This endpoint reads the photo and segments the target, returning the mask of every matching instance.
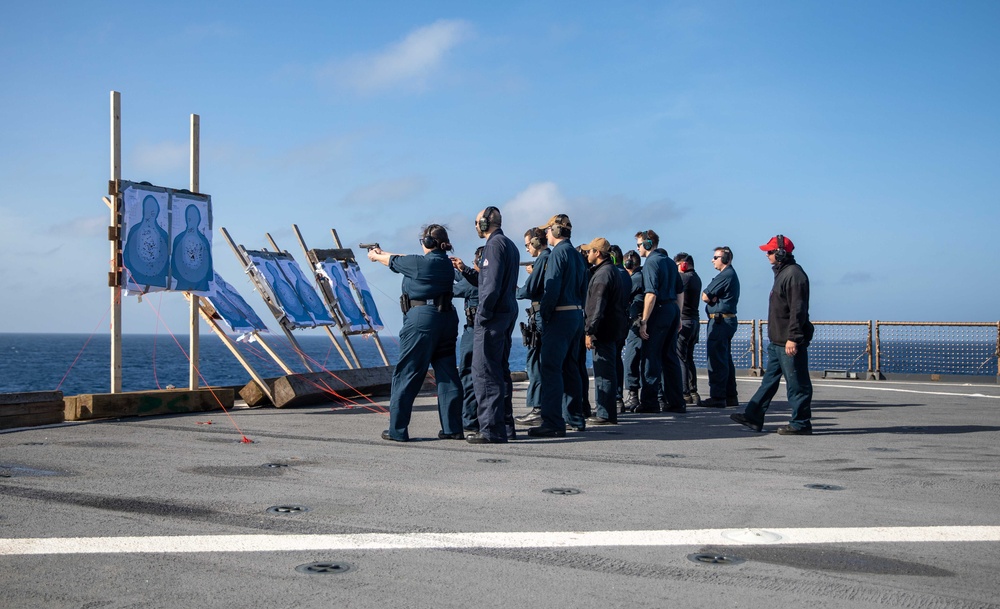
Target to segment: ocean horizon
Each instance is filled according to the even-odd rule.
[[[42,333],[0,333],[0,393],[61,390],[66,395],[110,392],[110,334]],[[882,341],[882,373],[945,374],[980,376],[997,375],[996,340],[979,339],[956,341],[937,340],[917,341],[912,340]],[[122,338],[122,390],[133,391],[188,387],[188,337],[165,334],[124,334]],[[313,370],[342,370],[348,367],[326,334],[296,334],[304,355],[300,358],[284,335],[269,334],[265,338],[286,364],[296,372],[307,372],[303,357]],[[218,337],[209,332],[200,334],[200,386],[243,386],[251,380],[250,375]],[[810,370],[841,370],[864,375],[869,367],[864,340],[815,340],[809,349]],[[262,377],[281,377],[284,373],[258,343],[238,342],[239,351]],[[351,341],[363,367],[385,366],[372,337],[352,336]],[[732,342],[734,361],[738,369],[752,367],[750,338],[737,336]],[[525,371],[526,350],[517,333],[513,341],[509,363],[512,371]],[[398,337],[384,334],[379,336],[391,366],[398,356]],[[706,367],[704,326],[695,353],[695,363],[700,370]],[[343,337],[338,336],[338,342],[343,346]]]

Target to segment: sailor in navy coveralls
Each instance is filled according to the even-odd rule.
[[[403,274],[401,304],[405,315],[399,335],[399,358],[392,377],[389,429],[382,433],[383,440],[409,441],[408,429],[413,402],[422,385],[429,366],[433,366],[437,383],[438,403],[441,430],[438,435],[443,439],[462,439],[462,391],[456,366],[457,314],[452,303],[454,278],[454,270],[447,254],[452,248],[445,227],[433,223],[425,228],[420,239],[423,255],[401,255],[388,253],[376,248],[368,252],[368,259],[386,264],[392,271]]]

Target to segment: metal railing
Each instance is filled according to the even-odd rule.
[[[821,370],[842,373],[846,375],[863,375],[867,378],[873,377],[873,333],[871,321],[813,321],[815,332],[811,344],[818,348],[809,348],[809,366],[811,370]],[[767,365],[767,346],[770,342],[766,335],[765,328],[768,322],[762,319],[759,323],[759,351],[758,360],[761,364],[757,373],[760,374]]]
[[[759,369],[759,351],[757,339],[757,320],[739,320],[737,331],[733,337],[731,345],[734,364],[737,369],[747,369],[754,371]],[[696,366],[703,369],[707,368],[707,320],[701,320],[699,328],[699,340],[695,347],[694,357]]]
[[[875,320],[874,325],[875,347],[875,378],[881,378],[884,373],[915,373],[936,375],[947,374],[951,375],[1000,376],[998,361],[1000,357],[1000,322],[896,322]]]
[[[1000,322],[905,322],[872,320],[868,321],[813,321],[815,332],[809,351],[809,370],[825,372],[829,377],[883,379],[885,374],[908,374],[929,375],[933,378],[943,375],[994,377],[1000,384]],[[731,344],[735,368],[749,370],[751,375],[761,375],[767,364],[767,320],[742,320]],[[707,341],[707,322],[702,320],[698,344],[695,350],[695,363],[700,368],[707,367],[706,345]]]

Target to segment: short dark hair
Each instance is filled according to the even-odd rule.
[[[693,257],[685,252],[679,252],[673,258],[675,263],[684,262],[693,268],[694,266],[694,262]]]
[[[637,238],[641,238],[644,240],[648,240],[652,242],[652,248],[648,249],[656,249],[659,243],[659,236],[655,231],[651,229],[646,229],[648,230],[636,232],[635,237]]]

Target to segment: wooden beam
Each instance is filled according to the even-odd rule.
[[[110,211],[110,227],[119,238],[111,241],[111,273],[115,280],[111,288],[111,311],[110,324],[111,342],[110,365],[110,393],[122,392],[122,304],[121,267],[119,263],[121,259],[120,215],[121,201],[120,195],[114,193],[114,203]],[[121,179],[121,93],[112,90],[110,97],[110,180],[117,185]]]
[[[201,308],[200,298],[195,295],[190,295],[189,320],[189,390],[196,390],[199,386],[200,332],[199,315]],[[196,114],[190,114],[190,178],[189,189],[194,193],[200,193],[200,117]]]

